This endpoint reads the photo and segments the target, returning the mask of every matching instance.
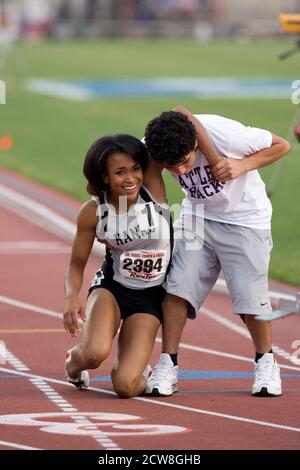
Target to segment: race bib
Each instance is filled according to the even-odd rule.
[[[120,258],[120,273],[123,277],[146,281],[152,281],[157,280],[166,273],[167,258],[167,254],[165,250],[138,250],[136,251],[129,251],[123,252]]]

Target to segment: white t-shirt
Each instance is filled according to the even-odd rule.
[[[182,207],[182,214],[190,214],[195,213],[195,204],[202,204],[204,208],[204,218],[220,222],[244,226],[259,229],[270,229],[272,207],[266,193],[265,186],[257,170],[250,171],[237,178],[221,184],[212,178],[209,165],[203,154],[197,149],[195,163],[191,172],[184,176],[180,176],[170,170],[172,176],[177,179],[186,195]],[[257,128],[247,127],[236,121],[215,115],[202,115],[195,115],[205,128],[218,152],[222,156],[240,159],[272,146],[272,135],[269,131]]]

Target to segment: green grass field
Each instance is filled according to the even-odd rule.
[[[278,54],[291,47],[291,40],[282,40],[254,41],[241,43],[230,41],[216,41],[206,44],[184,41],[136,40],[49,42],[13,46],[8,55],[7,65],[0,76],[7,84],[7,104],[0,107],[1,135],[9,134],[13,136],[15,143],[12,151],[0,153],[1,164],[83,200],[87,197],[81,168],[85,152],[92,141],[106,133],[124,132],[142,136],[147,122],[162,111],[170,109],[179,102],[194,112],[218,114],[242,121],[246,124],[269,129],[286,138],[297,107],[288,100],[202,100],[192,98],[100,99],[90,102],[73,102],[26,92],[23,88],[23,80],[28,77],[95,78],[201,77],[289,77],[293,80],[299,79],[299,54],[282,63],[277,59]],[[300,191],[299,187],[300,163],[300,148],[296,143],[287,159],[272,201],[274,209],[273,224],[274,247],[270,272],[271,277],[296,285],[300,283]],[[167,177],[170,203],[180,200],[181,192],[171,180]],[[270,167],[261,173],[267,183],[272,171]]]

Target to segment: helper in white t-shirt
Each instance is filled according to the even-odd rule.
[[[272,335],[270,322],[257,320],[255,316],[271,311],[268,289],[268,266],[272,246],[271,227],[272,207],[257,169],[272,163],[287,153],[291,147],[288,142],[266,130],[246,126],[236,121],[215,115],[193,115],[184,108],[178,107],[173,111],[163,113],[148,124],[145,135],[145,143],[153,160],[148,172],[153,177],[164,168],[168,170],[181,186],[185,194],[180,218],[176,222],[175,247],[172,259],[172,266],[165,284],[167,295],[164,302],[163,337],[163,349],[159,362],[149,380],[146,391],[149,395],[170,396],[177,390],[177,351],[183,328],[187,317],[194,318],[222,270],[232,299],[234,313],[241,315],[252,337],[256,352],[254,365],[255,379],[252,389],[253,396],[277,396],[282,394],[279,367],[273,356],[271,339]],[[210,138],[203,148],[205,130]],[[198,140],[202,142],[202,147],[198,149]]]
[[[270,225],[272,210],[271,204],[266,194],[265,186],[257,170],[250,171],[237,178],[227,181],[225,185],[214,179],[209,165],[199,147],[196,151],[196,158],[193,164],[193,169],[186,174],[181,174],[170,168],[170,172],[178,181],[186,194],[183,204],[183,211],[189,213],[192,203],[204,204],[205,218],[212,220],[261,229],[270,229]],[[214,144],[219,155],[240,159],[272,146],[272,134],[268,131],[251,127],[246,127],[240,123],[220,116],[212,115],[197,115],[196,117],[205,128]]]

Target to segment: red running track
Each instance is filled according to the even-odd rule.
[[[115,349],[101,368],[91,373],[92,381],[90,391],[78,391],[64,381],[63,364],[66,350],[76,343],[62,329],[61,314],[64,302],[63,280],[70,249],[70,236],[65,228],[58,234],[53,233],[53,224],[63,219],[54,220],[49,224],[39,215],[33,215],[31,209],[20,209],[18,201],[24,201],[33,207],[35,202],[67,220],[74,223],[79,204],[70,198],[36,184],[5,170],[0,170],[0,213],[1,221],[0,248],[1,257],[0,280],[0,339],[7,349],[6,362],[0,365],[0,449],[126,449],[130,450],[165,449],[197,450],[208,449],[300,449],[299,404],[300,378],[300,365],[293,362],[296,356],[295,341],[300,340],[298,322],[296,315],[274,322],[274,342],[283,377],[284,395],[277,398],[253,398],[250,393],[252,382],[252,344],[241,321],[232,314],[228,296],[212,293],[195,321],[189,321],[185,329],[180,352],[181,379],[179,393],[169,398],[154,398],[120,399],[115,396],[108,376],[114,356]],[[99,256],[92,254],[87,268],[82,296],[85,297],[90,281],[100,262]],[[151,362],[155,364],[160,352],[160,338],[157,339]],[[295,293],[293,288],[276,284],[276,288]]]

